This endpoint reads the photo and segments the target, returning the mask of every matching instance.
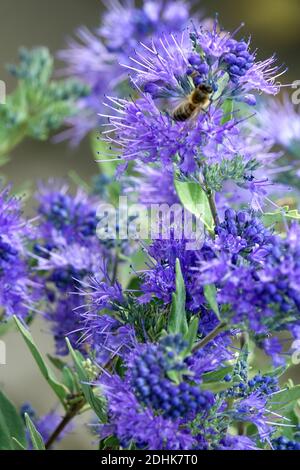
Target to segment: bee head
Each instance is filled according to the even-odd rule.
[[[202,84],[198,86],[198,89],[204,93],[208,94],[212,94],[213,92],[214,91],[212,86],[208,84]]]

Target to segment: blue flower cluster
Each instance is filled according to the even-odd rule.
[[[131,366],[131,382],[136,394],[141,402],[155,410],[161,410],[163,416],[173,419],[177,419],[183,416],[190,417],[205,412],[213,403],[213,395],[209,392],[203,392],[196,385],[192,385],[187,382],[182,382],[177,385],[171,381],[168,377],[172,372],[184,374],[186,365],[178,356],[188,345],[178,337],[168,337],[162,341],[158,347],[154,345],[147,345],[145,349],[141,351],[139,356],[134,357]]]
[[[224,62],[228,65],[228,72],[232,81],[238,83],[240,77],[245,75],[249,69],[253,66],[254,60],[253,55],[249,53],[248,48],[248,44],[243,41],[237,41],[233,39],[229,39],[226,44],[226,45],[229,50],[223,57]]]
[[[272,445],[275,451],[276,450],[300,450],[300,442],[290,440],[284,436],[281,436],[277,438],[272,440]]]

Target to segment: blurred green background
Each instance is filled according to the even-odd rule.
[[[5,69],[5,63],[16,62],[18,47],[23,46],[29,47],[41,45],[48,46],[53,53],[64,46],[66,37],[72,35],[76,27],[83,25],[93,28],[98,26],[103,5],[100,0],[0,0],[0,79],[6,82],[8,92],[14,88],[14,80],[10,78]],[[286,84],[300,78],[300,63],[299,59],[300,41],[300,0],[253,0],[249,1],[219,0],[204,0],[200,2],[194,1],[195,9],[200,8],[206,12],[207,16],[214,16],[217,11],[220,16],[220,21],[226,29],[234,30],[243,20],[246,24],[242,34],[251,34],[253,48],[259,48],[259,57],[266,57],[276,52],[279,60],[287,65],[289,70],[283,80]],[[86,180],[98,169],[93,161],[87,142],[83,142],[77,150],[70,149],[66,143],[55,145],[49,142],[43,143],[27,141],[14,151],[11,162],[1,170],[18,188],[30,180],[53,177],[65,177],[71,168]],[[0,384],[19,406],[25,398],[34,405],[40,413],[45,413],[55,404],[55,400],[33,363],[31,357],[19,335],[11,332],[7,338],[7,366],[0,366]],[[60,448],[73,449],[89,449],[93,439],[83,425],[61,443]],[[46,352],[52,350],[50,335],[44,334],[47,327],[40,322],[34,322],[33,333],[41,349]]]

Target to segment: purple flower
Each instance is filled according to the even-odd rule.
[[[129,57],[135,51],[141,48],[140,41],[147,45],[162,32],[181,31],[185,28],[190,17],[189,6],[185,1],[179,0],[172,2],[145,0],[140,8],[133,0],[121,2],[117,0],[107,2],[107,11],[104,15],[102,23],[98,29],[94,32],[89,31],[86,27],[79,28],[77,32],[77,40],[69,39],[68,48],[59,52],[57,56],[67,64],[60,73],[77,77],[90,86],[90,95],[78,101],[78,114],[66,122],[71,128],[61,134],[57,140],[70,137],[73,145],[77,145],[86,134],[98,126],[104,120],[97,115],[104,112],[103,101],[104,95],[115,93],[124,95],[127,85],[127,72],[119,63],[128,63]]]
[[[300,115],[298,109],[293,105],[291,97],[285,94],[282,101],[268,100],[262,104],[257,115],[257,131],[264,139],[268,139],[275,145],[280,145],[285,149],[299,156]]]
[[[79,345],[88,345],[88,350],[95,361],[100,367],[104,367],[117,356],[122,358],[135,346],[135,337],[134,332],[131,326],[123,324],[109,315],[105,314],[98,315],[86,314],[83,325],[80,329],[81,337]]]
[[[159,45],[153,44],[152,48],[146,47],[143,54],[139,53],[134,61],[132,68],[136,73],[133,77],[148,92],[154,97],[170,96],[177,97],[184,94],[194,86],[204,83],[209,83],[216,92],[220,86],[224,88],[218,92],[223,96],[245,101],[245,94],[255,91],[259,91],[274,95],[278,93],[280,88],[280,83],[276,82],[279,69],[275,64],[276,60],[272,57],[257,63],[255,55],[249,51],[249,42],[235,40],[232,35],[220,29],[217,20],[211,29],[200,27],[191,31],[189,37],[187,33],[166,35],[161,41]],[[255,104],[255,100],[247,97],[248,104]]]
[[[258,450],[258,448],[255,443],[255,442],[250,439],[249,437],[245,436],[233,436],[228,434],[228,435],[221,439],[218,445],[218,450]]]
[[[195,448],[198,442],[193,438],[188,426],[190,420],[197,415],[202,417],[208,413],[214,402],[214,398],[212,392],[202,391],[198,384],[200,378],[192,373],[181,354],[187,345],[179,335],[165,337],[157,344],[138,345],[131,351],[126,360],[126,372],[123,380],[118,376],[114,375],[110,377],[106,376],[101,380],[100,385],[108,401],[108,407],[110,418],[110,424],[102,427],[102,436],[114,433],[118,438],[122,447],[128,447],[132,442],[137,448],[154,449],[165,449],[174,450]],[[169,378],[177,374],[180,378],[179,383]]]
[[[267,408],[267,404],[268,398],[256,392],[255,392],[246,398],[239,401],[235,406],[234,415],[236,415],[236,419],[239,421],[252,423],[256,426],[261,440],[263,441],[267,439],[273,430],[270,424],[270,418],[269,413]]]
[[[160,165],[141,165],[136,166],[134,170],[138,172],[138,176],[130,178],[126,185],[125,190],[129,197],[132,193],[132,189],[137,192],[137,198],[139,203],[149,207],[153,204],[167,204],[170,206],[179,203],[179,199],[176,193],[174,185],[174,176],[172,172],[165,172]]]
[[[40,236],[53,244],[63,236],[68,243],[72,242],[89,243],[89,237],[95,237],[97,223],[96,210],[98,200],[89,196],[82,190],[78,190],[74,196],[70,194],[68,186],[51,181],[47,187],[40,185],[37,199],[39,204],[38,209],[40,216]]]
[[[159,412],[165,417],[175,420],[180,419],[184,421],[191,420],[197,415],[204,415],[213,404],[214,400],[211,392],[201,391],[197,385],[194,385],[187,380],[181,381],[178,385],[170,380],[171,374],[190,375],[191,381],[199,382],[201,376],[194,374],[191,368],[188,373],[188,361],[181,358],[180,356],[186,348],[187,344],[179,334],[174,336],[167,336],[160,341],[159,345],[149,344],[136,348],[131,354],[127,362],[128,368],[127,378],[137,398],[143,405]],[[211,363],[208,367],[213,367]]]
[[[96,228],[98,221],[96,214],[96,200],[80,190],[74,196],[69,193],[67,186],[54,186],[41,190],[38,196],[39,203],[40,225],[39,242],[35,247],[36,271],[43,280],[44,292],[49,301],[45,313],[45,318],[50,322],[56,345],[57,354],[67,354],[65,339],[67,335],[75,347],[79,347],[82,352],[86,354],[90,351],[92,346],[83,333],[84,320],[81,314],[80,307],[88,301],[81,291],[83,283],[88,283],[90,278],[106,271],[106,267],[110,260],[109,250],[98,239],[96,235]],[[107,286],[106,299],[112,292],[113,288]]]
[[[1,283],[0,294],[0,306],[1,308],[0,321],[10,316],[15,315],[26,318],[31,308],[38,299],[38,287],[34,280],[33,274],[29,268],[29,256],[28,246],[34,237],[35,233],[35,229],[31,223],[27,222],[22,218],[21,211],[21,204],[20,200],[9,195],[9,189],[2,189],[0,193],[0,276]]]
[[[103,21],[103,25],[98,29],[99,34],[103,37],[108,50],[120,54],[127,55],[148,38],[152,38],[162,32],[183,30],[190,18],[189,7],[187,2],[180,0],[173,2],[168,2],[149,0],[144,0],[142,7],[138,9],[134,1],[130,0],[122,3],[118,1],[109,2],[108,11],[104,16]]]
[[[106,383],[102,384],[103,390],[108,400],[108,408],[110,416],[110,424],[102,426],[102,438],[113,434],[119,439],[121,447],[126,448],[133,442],[138,449],[161,450],[185,450],[192,449],[196,442],[191,433],[187,430],[180,427],[180,423],[163,417],[154,413],[148,408],[144,409],[138,401],[133,392],[129,389],[127,385],[119,376],[115,375],[106,380]]]
[[[180,260],[181,268],[185,281],[187,294],[187,306],[191,311],[198,312],[205,302],[203,294],[197,282],[193,269],[195,269],[201,259],[209,260],[213,254],[210,248],[205,245],[202,250],[187,250],[187,240],[183,239],[177,240],[172,238],[169,240],[164,240],[156,239],[147,249],[147,253],[150,258],[147,269],[141,274],[141,290],[143,295],[137,299],[140,302],[148,302],[153,298],[161,299],[166,304],[170,303],[172,299],[172,293],[175,292],[175,267],[177,258]]]
[[[119,107],[119,115],[110,117],[111,131],[115,136],[106,138],[112,145],[119,144],[122,150],[120,158],[126,161],[134,160],[148,164],[154,162],[160,162],[166,170],[172,172],[174,162],[177,162],[184,173],[193,173],[203,162],[213,163],[219,160],[220,153],[226,158],[231,159],[237,155],[237,149],[232,145],[231,140],[238,131],[235,120],[222,124],[222,114],[218,109],[211,108],[211,113],[203,113],[192,123],[188,121],[182,123],[174,121],[170,114],[161,112],[149,94],[144,94],[142,98],[134,102],[122,100],[113,100]],[[204,152],[201,156],[201,147]]]
[[[82,282],[80,292],[83,295],[87,297],[87,302],[84,306],[88,314],[94,315],[98,315],[102,310],[107,309],[112,309],[115,304],[122,304],[124,300],[122,288],[119,282],[117,281],[113,283],[108,275],[106,267],[102,271],[102,276],[96,275],[89,278],[86,282]]]
[[[233,112],[229,117],[222,107],[226,100],[237,101],[244,99],[244,94],[252,90],[263,91],[275,94],[279,91],[279,84],[275,84],[268,67],[275,59],[270,59],[262,63],[256,63],[253,56],[248,51],[248,46],[244,41],[239,42],[223,32],[219,32],[216,23],[212,31],[201,28],[188,36],[186,33],[165,35],[160,40],[144,47],[144,52],[138,52],[137,57],[132,59],[133,65],[129,67],[134,85],[140,93],[138,101],[110,99],[109,107],[114,109],[112,115],[108,116],[112,128],[106,132],[108,141],[113,145],[118,144],[121,148],[121,156],[125,161],[136,160],[147,164],[159,161],[167,170],[172,171],[173,164],[177,163],[183,173],[193,173],[202,168],[205,164],[220,163],[220,156],[225,160],[231,160],[239,155],[243,155],[246,162],[254,156],[249,154],[249,144],[245,145],[242,132],[243,127]],[[207,85],[212,89],[207,108],[190,119],[179,121],[175,118],[173,112],[180,101],[184,102],[187,96],[192,95],[199,85]],[[112,137],[108,137],[110,132],[114,133]],[[273,73],[278,69],[274,65]]]
[[[299,279],[298,253],[299,249],[299,228],[296,224],[291,226],[286,239],[270,235],[260,222],[254,219],[243,225],[242,233],[237,230],[236,222],[232,224],[231,220],[237,220],[235,213],[228,211],[226,215],[227,221],[227,228],[216,228],[221,234],[211,246],[217,247],[216,256],[211,262],[201,261],[199,283],[208,283],[215,282],[219,288],[217,297],[220,304],[231,308],[231,320],[235,325],[244,324],[249,326],[251,330],[264,335],[272,331],[286,330],[299,323],[299,289],[296,279]]]

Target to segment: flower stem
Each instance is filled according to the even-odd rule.
[[[49,450],[63,431],[65,428],[71,421],[79,412],[81,410],[85,403],[85,401],[81,401],[78,403],[67,412],[53,432],[48,439],[45,445],[46,450]]]
[[[227,329],[227,325],[228,326],[226,322],[220,322],[215,329],[210,332],[205,338],[196,344],[193,349],[193,352],[195,352],[203,348],[219,334],[223,331]]]
[[[215,196],[214,192],[209,189],[208,191],[207,189],[207,195],[210,208],[215,225],[218,225],[219,223],[219,219],[216,205],[215,200]]]

